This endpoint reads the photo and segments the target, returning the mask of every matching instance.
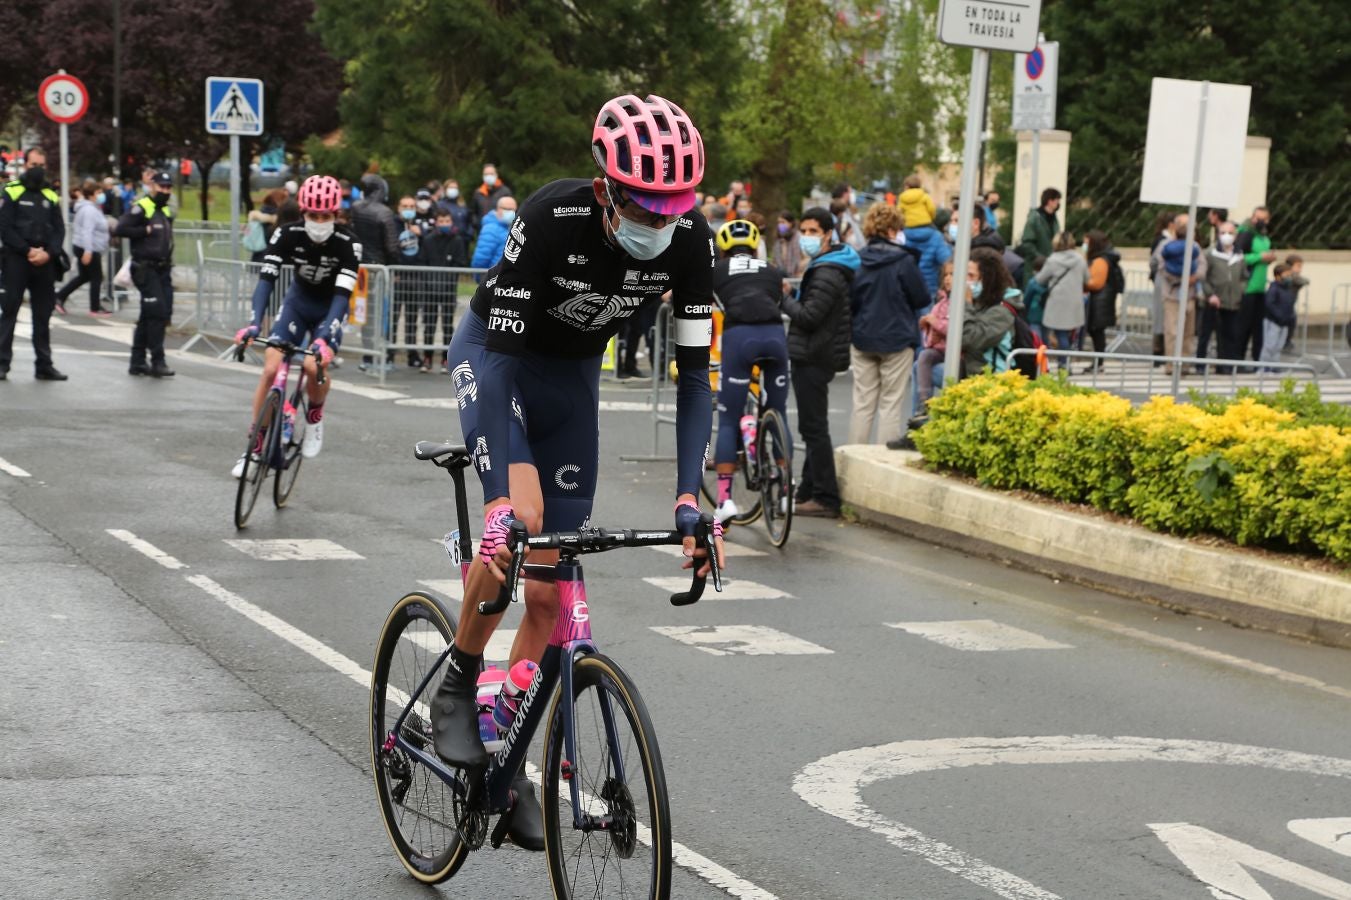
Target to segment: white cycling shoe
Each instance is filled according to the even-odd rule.
[[[725,523],[739,514],[739,510],[733,499],[729,498],[719,506],[715,512],[715,516],[720,523]]]
[[[241,478],[244,472],[246,459],[251,458],[254,463],[260,462],[260,455],[255,453],[253,454],[241,454],[231,471],[231,476],[236,479]]]
[[[317,456],[322,448],[323,438],[323,420],[319,422],[307,425],[302,442],[301,453],[304,458],[313,458]]]

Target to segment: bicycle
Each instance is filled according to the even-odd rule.
[[[754,504],[729,519],[729,524],[742,526],[752,524],[763,516],[771,543],[777,547],[785,546],[792,525],[794,483],[792,465],[792,448],[786,424],[781,414],[765,404],[764,373],[758,362],[753,368],[742,421],[748,416],[753,418],[748,428],[741,428],[741,442],[737,449],[736,462],[747,489],[757,496]],[[712,505],[717,506],[717,474],[715,468],[706,467],[701,484],[701,494]]]
[[[669,803],[659,748],[650,717],[634,683],[615,662],[600,653],[592,636],[580,555],[619,548],[681,544],[680,532],[593,528],[528,536],[518,522],[511,534],[512,560],[496,599],[478,604],[479,613],[492,616],[505,610],[521,577],[558,584],[560,607],[553,635],[505,736],[485,745],[492,756],[486,769],[466,770],[446,764],[435,754],[429,703],[421,698],[440,683],[457,627],[456,619],[437,595],[419,590],[401,597],[387,617],[378,639],[371,683],[370,732],[372,770],[381,813],[391,844],[409,874],[431,885],[449,879],[487,839],[496,850],[508,831],[517,800],[510,786],[539,724],[545,722],[542,797],[546,854],[554,898],[600,897],[607,886],[626,892],[640,884],[639,896],[670,898],[672,854]],[[447,536],[447,547],[464,577],[473,561],[463,471],[471,462],[465,446],[419,441],[414,457],[433,462],[454,478],[458,531]],[[707,583],[696,568],[690,590],[670,597],[676,607],[697,603]],[[524,548],[561,551],[557,564],[523,564]],[[698,544],[711,549],[713,518],[702,516]],[[716,554],[709,550],[715,590],[723,588]],[[489,817],[502,814],[489,836]]]
[[[270,469],[274,470],[273,499],[277,510],[285,507],[293,490],[303,458],[300,452],[307,421],[308,402],[305,390],[306,374],[302,365],[296,387],[287,401],[286,390],[293,355],[319,356],[284,340],[268,337],[266,346],[281,350],[283,354],[281,364],[250,431],[244,457],[244,467],[238,480],[233,521],[237,529],[245,527]],[[235,353],[236,361],[242,362],[250,340],[239,343]],[[325,379],[324,368],[320,366],[316,382],[322,386]]]

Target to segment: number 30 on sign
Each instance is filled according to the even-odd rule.
[[[80,79],[72,75],[60,73],[47,77],[40,86],[38,97],[40,108],[48,118],[60,124],[70,124],[82,118],[88,109],[89,101],[88,91]]]

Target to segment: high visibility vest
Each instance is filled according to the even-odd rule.
[[[157,206],[150,197],[142,197],[137,201],[136,205],[140,207],[144,213],[147,219],[152,218],[157,211],[162,210],[166,218],[172,219],[172,210],[167,204],[162,207]]]

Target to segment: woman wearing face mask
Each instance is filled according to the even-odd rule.
[[[100,296],[103,281],[101,263],[102,255],[107,252],[109,245],[109,230],[107,221],[98,204],[99,186],[93,179],[86,179],[80,187],[81,199],[76,203],[72,234],[73,249],[78,268],[78,274],[57,292],[57,311],[64,316],[66,302],[73,292],[84,284],[89,283],[90,315],[98,317],[110,316],[111,312],[101,309]]]
[[[346,229],[337,229],[335,223],[341,200],[341,188],[336,178],[314,175],[305,180],[296,198],[303,213],[303,222],[278,226],[267,249],[253,298],[251,323],[236,334],[236,344],[259,337],[263,317],[283,266],[293,266],[294,278],[273,321],[270,337],[302,345],[308,335],[309,347],[320,355],[304,358],[309,405],[301,452],[306,459],[316,456],[322,447],[324,404],[332,379],[318,380],[318,366],[329,366],[340,344],[349,298],[356,284],[359,261],[354,239]],[[283,355],[281,349],[267,348],[249,422],[253,423],[279,368]],[[243,471],[245,459],[242,455],[231,472],[236,479]],[[254,452],[261,452],[261,439]]]
[[[1239,342],[1239,316],[1246,284],[1244,255],[1236,248],[1236,226],[1228,221],[1218,224],[1216,244],[1206,251],[1206,268],[1202,282],[1203,292],[1199,301],[1200,311],[1196,357],[1208,358],[1211,335],[1216,337],[1217,355],[1220,360],[1242,359],[1242,349]],[[1231,374],[1232,368],[1228,365],[1219,365],[1215,371],[1219,374]]]
[[[773,264],[791,277],[800,277],[805,267],[807,260],[801,252],[797,239],[797,215],[790,210],[783,210],[778,217],[772,260]]]
[[[988,366],[997,373],[1008,369],[1008,355],[1012,349],[1014,317],[1023,313],[1020,291],[1016,289],[1000,255],[986,247],[972,251],[967,271],[966,286],[967,303],[962,328],[962,378],[978,374]]]
[[[605,103],[594,122],[591,147],[599,172],[595,178],[557,180],[534,191],[511,223],[502,257],[484,276],[451,341],[449,359],[464,441],[483,486],[485,517],[479,554],[467,571],[462,610],[445,677],[431,703],[435,751],[452,765],[474,769],[489,758],[479,737],[475,689],[483,651],[501,616],[481,616],[476,604],[494,597],[505,578],[510,524],[518,519],[531,532],[578,529],[590,516],[600,469],[598,416],[601,360],[609,340],[648,298],[670,294],[677,363],[675,525],[685,536],[685,565],[708,569],[694,543],[700,516],[697,500],[712,423],[712,402],[708,376],[714,243],[703,216],[693,207],[704,170],[704,146],[696,126],[681,108],[661,97],[624,95]],[[558,609],[557,586],[529,580],[524,585],[526,608],[511,650],[511,662],[542,658]],[[513,785],[519,799],[507,834],[519,847],[543,850],[541,812],[530,781],[522,770]],[[533,551],[529,562],[551,564],[557,552]]]
[[[1070,351],[1075,331],[1085,325],[1084,293],[1088,277],[1088,267],[1071,232],[1063,232],[1056,237],[1053,246],[1054,251],[1035,278],[1049,289],[1043,316],[1043,327],[1052,334],[1055,348]],[[1057,367],[1062,370],[1069,366],[1066,356],[1057,356]]]

